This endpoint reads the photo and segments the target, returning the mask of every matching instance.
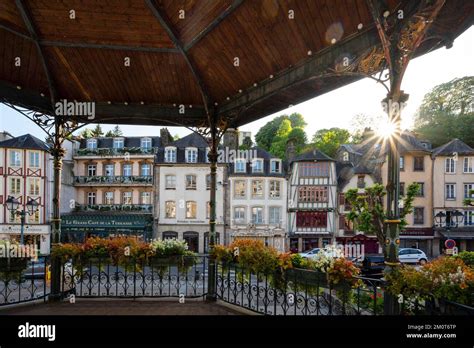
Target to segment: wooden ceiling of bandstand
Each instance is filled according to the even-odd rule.
[[[331,75],[324,78],[313,78],[322,72],[334,72],[343,57],[359,62],[370,50],[380,48],[380,40],[366,0],[62,0],[0,0],[0,100],[46,113],[52,113],[52,103],[61,99],[96,102],[96,122],[119,124],[171,125],[181,123],[191,126],[201,125],[207,117],[204,105],[205,99],[209,110],[220,116],[232,118],[232,126],[239,126],[340,87],[361,78],[356,75]],[[449,44],[473,23],[473,6],[470,0],[446,0],[430,29],[428,37],[415,52],[417,56]],[[399,9],[411,14],[414,3],[406,0],[380,0],[380,6],[396,18]],[[20,56],[21,65],[15,64]]]

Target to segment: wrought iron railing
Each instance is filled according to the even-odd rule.
[[[342,284],[338,286],[333,286],[326,281],[326,274],[314,271],[297,269],[288,270],[284,273],[275,272],[270,274],[256,274],[233,264],[219,264],[217,272],[217,295],[220,300],[245,308],[258,313],[269,315],[378,315],[383,314],[383,303],[381,306],[379,298],[382,293],[382,280],[359,277],[364,285],[354,288]]]
[[[109,205],[104,204],[102,205],[76,205],[75,210],[78,211],[126,211],[141,212],[152,213],[153,209],[153,205],[149,204],[137,205],[123,205],[119,204]]]
[[[77,149],[74,154],[74,156],[97,156],[106,157],[115,156],[138,155],[156,155],[158,147],[147,148],[137,147],[125,147],[123,148],[94,148],[96,149],[85,148]]]
[[[136,260],[130,259],[127,263],[119,265],[113,264],[109,258],[97,258],[82,262],[73,262],[62,266],[62,275],[61,290],[64,295],[73,294],[77,297],[129,297],[133,298],[140,297],[204,297],[207,293],[207,279],[208,259],[204,256],[196,256],[194,257],[178,257],[162,259],[156,258],[149,260]]]
[[[0,306],[32,301],[40,299],[46,299],[50,292],[49,270],[50,264],[49,258],[42,258],[37,261],[25,258],[0,258]]]
[[[140,185],[153,185],[153,176],[75,176],[74,179],[74,183],[77,185],[112,185],[116,184],[123,185],[133,185],[131,184]]]

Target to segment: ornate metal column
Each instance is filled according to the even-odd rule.
[[[211,134],[209,155],[210,167],[210,177],[211,181],[210,194],[210,210],[209,233],[209,250],[212,251],[216,240],[216,194],[217,186],[216,181],[217,163],[218,155],[217,151],[218,143],[218,137],[215,113],[211,114],[210,136]],[[216,300],[216,268],[215,259],[211,254],[208,267],[208,287],[207,300],[214,301]]]

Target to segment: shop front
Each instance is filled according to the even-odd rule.
[[[458,228],[447,231],[439,231],[442,237],[440,240],[440,247],[444,252],[445,246],[444,244],[447,239],[453,239],[456,243],[456,247],[458,248],[458,252],[467,251],[474,251],[474,228]]]
[[[316,234],[294,234],[290,237],[289,242],[289,250],[294,253],[307,251],[316,248],[323,248],[330,244],[332,244],[333,240],[332,236],[328,233],[320,233]]]
[[[38,249],[40,255],[48,255],[50,252],[50,225],[44,225],[26,224],[24,227],[24,243],[27,245],[34,244]],[[0,226],[0,239],[3,239],[13,241],[20,243],[21,235],[21,225],[17,224],[5,224]]]
[[[62,216],[61,231],[61,242],[83,242],[86,238],[94,236],[105,237],[112,237],[122,235],[127,235],[140,237],[146,240],[150,240],[152,236],[152,214],[99,214],[70,214]]]
[[[433,228],[406,228],[401,230],[400,235],[400,248],[414,248],[422,250],[429,257],[435,257],[439,255],[439,249],[435,240],[434,232]]]

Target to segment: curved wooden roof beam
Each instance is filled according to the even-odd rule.
[[[180,51],[190,69],[192,74],[196,81],[200,89],[201,94],[203,99],[204,105],[210,123],[211,119],[209,117],[209,107],[211,102],[211,98],[209,93],[197,69],[191,60],[186,51],[183,44],[179,38],[177,34],[172,27],[169,21],[160,11],[154,0],[145,0],[146,5],[148,6],[153,14],[157,19],[172,41],[177,49]]]
[[[47,65],[43,49],[39,43],[39,41],[31,16],[28,11],[24,5],[22,0],[16,0],[16,5],[29,32],[31,38],[34,42],[39,54],[41,61],[47,80],[50,93],[51,105],[53,108],[57,99],[57,92],[53,78]]]

